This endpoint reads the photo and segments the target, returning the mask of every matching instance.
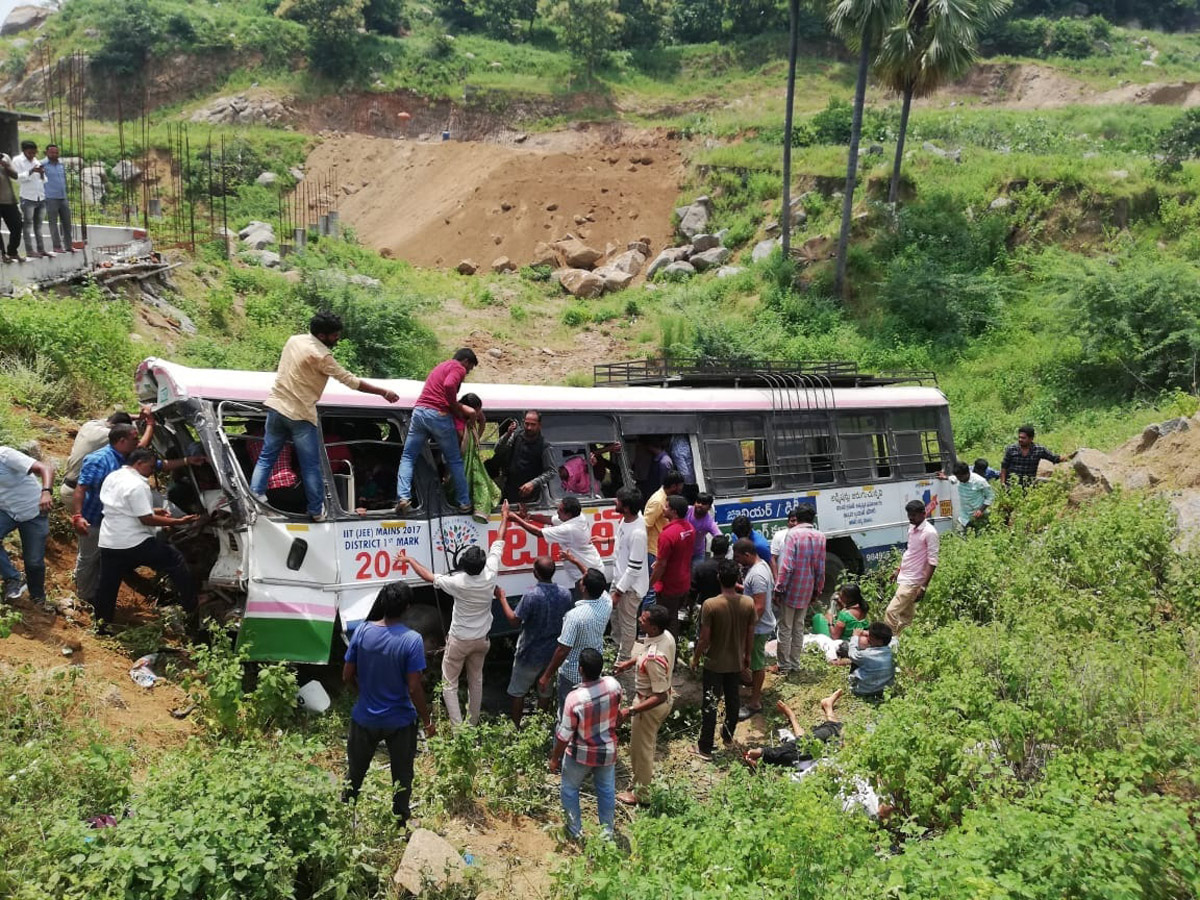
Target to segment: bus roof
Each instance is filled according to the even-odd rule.
[[[463,388],[481,395],[487,409],[514,411],[530,408],[563,411],[689,412],[699,411],[771,411],[774,407],[771,390],[754,387],[726,388],[584,387],[514,384],[487,384],[468,382]],[[194,368],[151,357],[141,362],[137,374],[138,396],[144,401],[169,402],[185,398],[256,403],[266,400],[276,373]],[[936,388],[909,385],[854,388],[835,388],[822,391],[810,408],[873,409],[947,406],[946,397]],[[395,408],[379,396],[354,391],[331,379],[320,400],[322,406],[384,409]],[[371,379],[375,383],[386,386],[400,395],[399,408],[411,408],[422,390],[422,381]],[[788,406],[796,409],[796,399]]]

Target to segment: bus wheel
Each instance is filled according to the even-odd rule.
[[[823,612],[832,608],[831,603],[837,589],[842,583],[848,568],[841,558],[834,553],[826,552],[824,587],[818,597],[815,612]]]

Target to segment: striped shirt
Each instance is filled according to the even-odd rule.
[[[604,676],[597,680],[581,684],[568,694],[564,703],[563,713],[556,731],[556,737],[568,745],[566,751],[575,762],[587,766],[609,766],[616,762],[618,713],[622,697],[622,689],[616,678]]]
[[[804,609],[808,607],[814,596],[823,590],[825,577],[826,536],[809,523],[802,523],[788,531],[783,554],[778,564],[778,576],[775,587],[776,593],[783,595],[783,602],[791,608]]]
[[[590,647],[602,652],[604,635],[612,609],[612,599],[606,590],[596,599],[583,598],[565,615],[558,643],[571,649],[560,669],[560,675],[572,684],[578,684],[581,679],[579,668],[579,658],[583,650]]]

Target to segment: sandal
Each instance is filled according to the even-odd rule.
[[[639,805],[640,802],[635,794],[629,791],[624,791],[616,794],[615,799],[625,805]]]

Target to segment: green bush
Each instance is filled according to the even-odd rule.
[[[1200,347],[1200,271],[1190,264],[1175,261],[1157,252],[1120,259],[1102,261],[1085,266],[1082,277],[1073,283],[1067,302],[1071,315],[1078,315],[1077,328],[1083,344],[1087,380],[1117,396],[1152,395],[1169,388],[1194,390]]]
[[[86,287],[67,297],[46,294],[0,298],[0,343],[8,357],[69,386],[69,399],[54,403],[56,413],[68,413],[89,411],[132,396],[134,371],[141,355],[128,338],[134,324],[131,309],[126,302],[106,300],[94,287]],[[27,398],[13,398],[21,402]]]
[[[338,787],[310,758],[321,748],[293,740],[215,748],[200,761],[189,751],[167,755],[149,771],[136,800],[136,815],[111,828],[91,832],[86,825],[60,821],[52,827],[49,842],[53,858],[40,878],[26,886],[26,897],[83,898],[153,897],[171,900],[238,897],[247,900],[277,900],[323,896],[365,896],[378,886],[379,874],[367,860],[365,850],[350,841],[350,810],[338,803]]]
[[[196,718],[208,736],[214,739],[241,740],[261,736],[265,730],[287,722],[296,711],[297,680],[294,671],[282,664],[273,664],[260,667],[257,671],[255,688],[250,693],[244,689],[243,676],[249,652],[244,646],[234,649],[232,639],[222,630],[215,626],[210,629],[210,644],[193,646],[190,652],[196,669],[188,674],[186,685],[197,708]]]

